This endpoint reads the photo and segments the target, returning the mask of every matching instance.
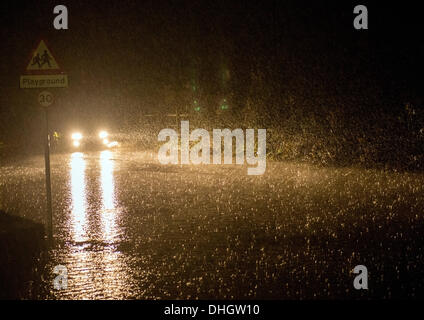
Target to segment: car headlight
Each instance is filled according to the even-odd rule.
[[[78,141],[82,139],[82,134],[78,132],[74,133],[73,133],[71,137],[72,137],[72,140],[74,140]]]

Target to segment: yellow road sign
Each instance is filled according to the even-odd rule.
[[[28,71],[33,71],[54,70],[59,70],[60,68],[57,62],[43,40],[41,40],[30,61],[26,69]]]
[[[22,75],[20,78],[20,88],[25,89],[50,88],[63,88],[68,87],[68,79],[67,75],[63,74],[59,74],[57,75]]]
[[[63,88],[68,87],[68,76],[62,72],[56,60],[46,45],[45,41],[41,40],[32,55],[31,59],[28,64],[26,70],[27,75],[21,75],[20,80],[20,88],[25,89],[50,88]]]

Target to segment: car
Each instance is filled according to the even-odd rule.
[[[91,133],[84,134],[80,131],[76,131],[71,133],[69,142],[70,146],[73,150],[88,150],[107,149],[111,149],[115,148],[119,146],[118,142],[112,139],[114,137],[105,130],[101,130],[96,134],[89,134]]]

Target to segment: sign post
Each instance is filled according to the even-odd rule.
[[[27,66],[26,71],[27,74],[20,77],[20,88],[25,89],[52,88],[63,88],[68,87],[68,79],[66,74],[62,73],[58,64],[43,40],[42,39],[33,53],[30,61]],[[53,220],[52,197],[50,161],[50,144],[49,121],[49,108],[52,104],[54,100],[53,94],[48,91],[41,91],[38,96],[38,102],[44,110],[45,118],[45,144],[44,148],[45,160],[46,193],[47,215],[47,233],[50,243],[53,239]]]
[[[48,110],[46,107],[45,112],[46,131],[45,140],[45,165],[46,185],[47,207],[47,211],[48,237],[51,241],[53,237],[53,227],[52,198],[51,194],[50,159],[50,140],[49,127],[48,114]]]
[[[45,164],[46,186],[47,208],[47,223],[48,237],[51,241],[53,237],[53,216],[52,207],[51,184],[50,156],[50,140],[49,125],[49,121],[48,114],[49,116],[49,111],[48,107],[53,103],[53,94],[47,91],[44,91],[39,94],[38,99],[39,104],[44,107],[45,119]]]

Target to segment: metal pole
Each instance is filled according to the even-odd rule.
[[[50,167],[50,138],[49,131],[48,112],[48,108],[45,108],[46,133],[45,138],[45,165],[46,185],[47,207],[47,227],[48,239],[51,241],[53,238],[53,234],[52,211],[52,201],[51,190]]]
[[[176,108],[176,128],[179,128],[179,109],[177,105]]]

